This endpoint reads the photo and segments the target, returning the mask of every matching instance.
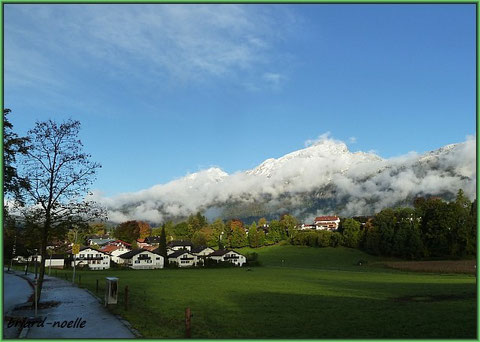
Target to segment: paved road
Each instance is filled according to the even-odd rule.
[[[64,280],[53,277],[45,276],[45,280],[42,292],[41,304],[49,302],[58,304],[52,307],[38,309],[38,315],[45,320],[43,326],[39,326],[35,325],[29,329],[26,338],[43,338],[47,339],[52,338],[135,338],[135,336],[121,321],[102,306],[96,298],[85,290],[72,285],[71,283]],[[73,323],[68,326],[69,321]],[[80,326],[83,321],[83,326]]]
[[[25,279],[23,279],[15,275],[4,272],[4,302],[3,310],[4,314],[11,310],[16,305],[25,303],[33,292],[32,288]]]

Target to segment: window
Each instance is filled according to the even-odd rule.
[[[156,260],[160,260],[160,257],[156,257]]]

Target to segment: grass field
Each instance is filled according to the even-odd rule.
[[[104,276],[118,276],[120,285],[119,304],[111,310],[124,317],[147,338],[180,338],[184,336],[184,309],[189,306],[192,311],[192,338],[201,338],[476,338],[476,276],[465,274],[437,274],[399,271],[381,266],[380,259],[352,249],[342,248],[312,248],[285,245],[255,249],[263,266],[252,268],[143,270],[80,271],[82,285],[95,292],[96,279],[100,279],[100,295],[104,290]],[[124,310],[123,296],[125,284],[129,286],[130,306],[128,311]],[[58,276],[72,272],[58,270]],[[362,266],[357,266],[358,260],[363,260]]]

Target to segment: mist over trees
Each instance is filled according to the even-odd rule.
[[[432,258],[458,258],[475,255],[476,251],[476,199],[473,203],[464,195],[463,190],[459,190],[454,201],[448,202],[436,197],[425,198],[421,197],[415,199],[413,208],[386,208],[370,217],[342,218],[338,231],[318,230],[298,230],[299,223],[294,216],[285,214],[280,216],[278,220],[267,221],[264,217],[248,225],[239,218],[225,221],[218,219],[211,223],[200,213],[190,215],[187,220],[174,224],[170,221],[159,227],[153,228],[152,232],[158,236],[164,230],[168,240],[191,240],[194,244],[222,248],[237,248],[248,247],[255,248],[275,244],[283,241],[296,245],[316,247],[335,247],[342,246],[361,249],[371,254],[409,259]]]

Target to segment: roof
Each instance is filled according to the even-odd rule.
[[[194,253],[198,253],[208,248],[212,249],[213,251],[213,248],[205,246],[199,246],[192,248],[191,252]]]
[[[147,237],[145,238],[145,242],[152,243],[160,243],[160,236],[150,236],[152,237]]]
[[[168,254],[168,258],[176,258],[186,253],[192,254],[188,251],[189,250],[183,249],[176,251],[173,253],[169,255]]]
[[[189,246],[193,247],[193,246],[192,242],[188,241],[181,241],[175,240],[177,241],[172,241],[168,243],[169,248],[170,247],[181,246]]]
[[[142,239],[138,238],[140,239],[135,240],[140,243],[144,243],[145,242],[145,238],[140,238]]]
[[[131,244],[122,240],[116,240],[111,243],[117,243],[122,244],[128,247],[131,247]]]
[[[90,249],[94,251],[100,252],[104,254],[107,254],[101,250],[99,250],[95,249],[90,246],[86,246],[82,247],[78,250],[83,251],[87,249]]]
[[[133,250],[120,255],[117,257],[124,259],[130,259],[134,256],[143,252],[149,252],[154,254],[158,254],[148,250],[140,248],[138,249],[133,249]]]
[[[235,254],[243,255],[233,250],[223,249],[224,250],[219,250],[215,251],[208,255],[209,256],[222,256],[230,252],[237,253]]]
[[[115,241],[115,239],[105,239],[99,238],[101,239],[89,239],[89,241],[90,241],[94,244],[101,245],[109,243]]]
[[[315,222],[320,221],[334,221],[339,219],[339,217],[337,216],[320,216],[315,218]]]
[[[106,253],[110,253],[118,249],[119,249],[119,247],[114,245],[108,245],[104,247],[99,250]]]

